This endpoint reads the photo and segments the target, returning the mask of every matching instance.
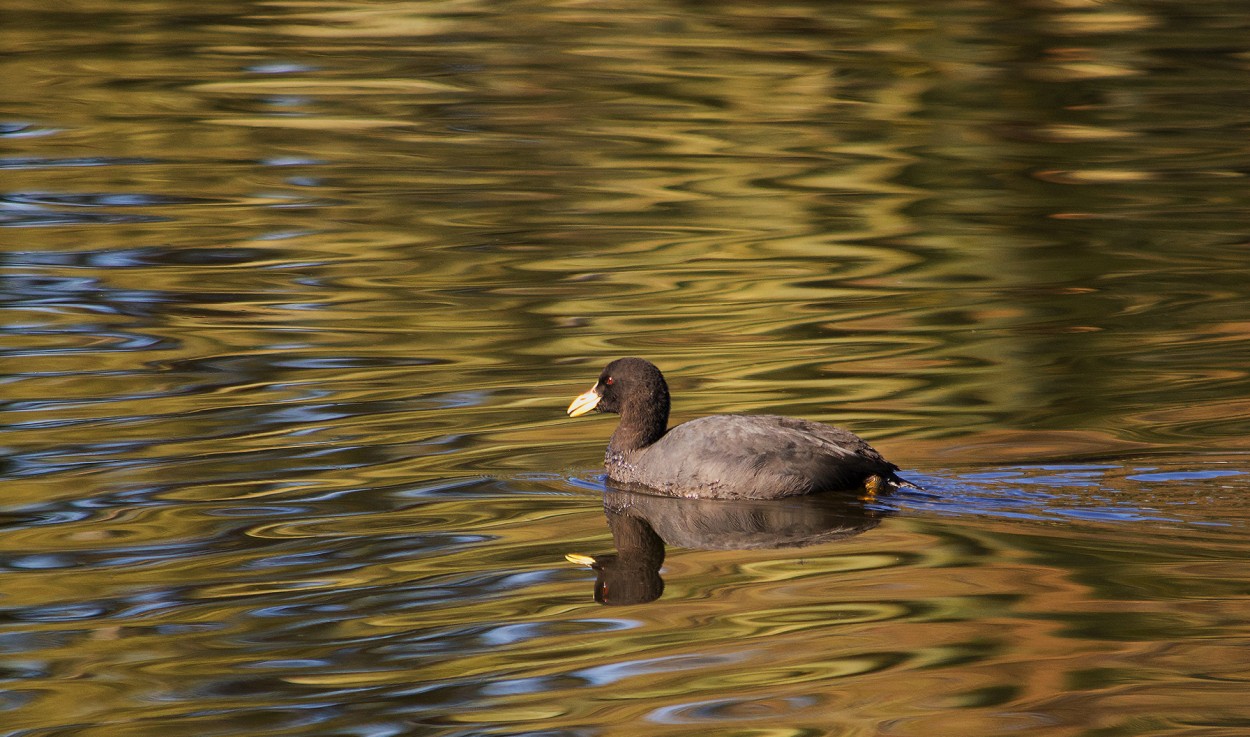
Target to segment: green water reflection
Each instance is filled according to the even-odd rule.
[[[1245,562],[1250,296],[1243,273],[1250,226],[1246,13],[1240,2],[837,3],[290,3],[72,2],[54,7],[21,0],[5,3],[0,71],[9,83],[0,117],[0,401],[6,417],[0,431],[0,736],[156,735],[858,734],[1235,735],[1249,730]],[[616,609],[595,604],[595,573],[565,562],[566,552],[609,554],[615,545],[596,475],[611,419],[568,422],[562,408],[607,359],[630,353],[655,360],[673,385],[675,421],[721,411],[768,411],[834,422],[857,430],[932,491],[863,506],[850,534],[802,547],[723,549],[676,537],[664,549],[661,597]]]

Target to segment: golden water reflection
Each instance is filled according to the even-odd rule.
[[[104,735],[127,713],[143,714],[125,734],[152,734],[215,713],[205,724],[229,733],[266,726],[282,733],[332,733],[357,727],[361,713],[382,724],[418,724],[435,731],[506,728],[518,732],[574,730],[588,722],[607,733],[635,730],[736,729],[770,717],[798,729],[889,730],[909,735],[957,725],[968,734],[996,734],[1017,724],[1061,734],[1153,724],[1236,724],[1247,718],[1235,696],[1245,681],[1244,534],[1245,470],[1212,475],[1171,468],[1074,467],[988,472],[934,496],[887,501],[823,542],[800,547],[700,550],[670,545],[662,572],[668,585],[650,604],[600,608],[590,596],[594,574],[564,562],[568,549],[603,549],[614,544],[594,490],[559,479],[469,483],[312,498],[285,506],[225,503],[200,509],[219,526],[216,542],[196,538],[206,530],[200,520],[166,517],[164,547],[122,535],[89,549],[71,544],[111,527],[99,518],[43,524],[62,536],[28,537],[31,551],[7,554],[5,647],[24,654],[12,694],[39,707],[10,712],[15,728],[41,733],[68,716]],[[722,529],[696,530],[723,544]]]
[[[0,442],[0,731],[6,736],[545,734],[1233,735],[1247,731],[1246,499],[1248,313],[1244,7],[1230,0],[1161,3],[631,3],[323,2],[204,5],[78,1],[56,7],[6,2],[0,71],[10,83],[0,123],[0,267],[4,270]],[[671,379],[676,421],[719,411],[773,411],[851,426],[931,490],[850,513],[856,535],[799,547],[716,550],[671,535],[659,573],[666,585],[648,604],[603,608],[593,601],[594,573],[567,564],[564,554],[612,550],[596,473],[612,420],[566,421],[562,402],[600,364],[627,353],[650,357]]]

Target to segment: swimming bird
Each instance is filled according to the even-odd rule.
[[[621,419],[606,448],[605,465],[610,481],[680,498],[771,499],[833,491],[865,489],[870,495],[884,488],[904,486],[919,488],[896,475],[899,469],[861,438],[847,430],[808,420],[774,415],[719,414],[700,418],[667,428],[671,397],[661,370],[645,359],[631,357],[614,360],[603,369],[593,387],[573,400],[567,411],[572,418],[594,411],[617,413]]]

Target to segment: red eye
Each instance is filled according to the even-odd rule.
[[[614,383],[614,379],[612,377],[608,377],[604,380],[605,385],[611,385]]]

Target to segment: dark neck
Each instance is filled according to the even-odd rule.
[[[644,448],[659,440],[666,432],[669,409],[669,400],[666,391],[643,397],[621,407],[621,421],[609,441],[608,452],[626,453]]]
[[[605,604],[619,605],[646,603],[659,598],[664,590],[664,583],[659,573],[666,554],[663,541],[644,520],[609,512],[607,518],[618,554],[596,557],[598,571],[595,593],[596,601]]]
[[[665,557],[664,542],[646,521],[630,515],[607,513],[608,526],[612,532],[614,546],[622,558],[630,557],[649,567],[653,567],[658,570]]]

